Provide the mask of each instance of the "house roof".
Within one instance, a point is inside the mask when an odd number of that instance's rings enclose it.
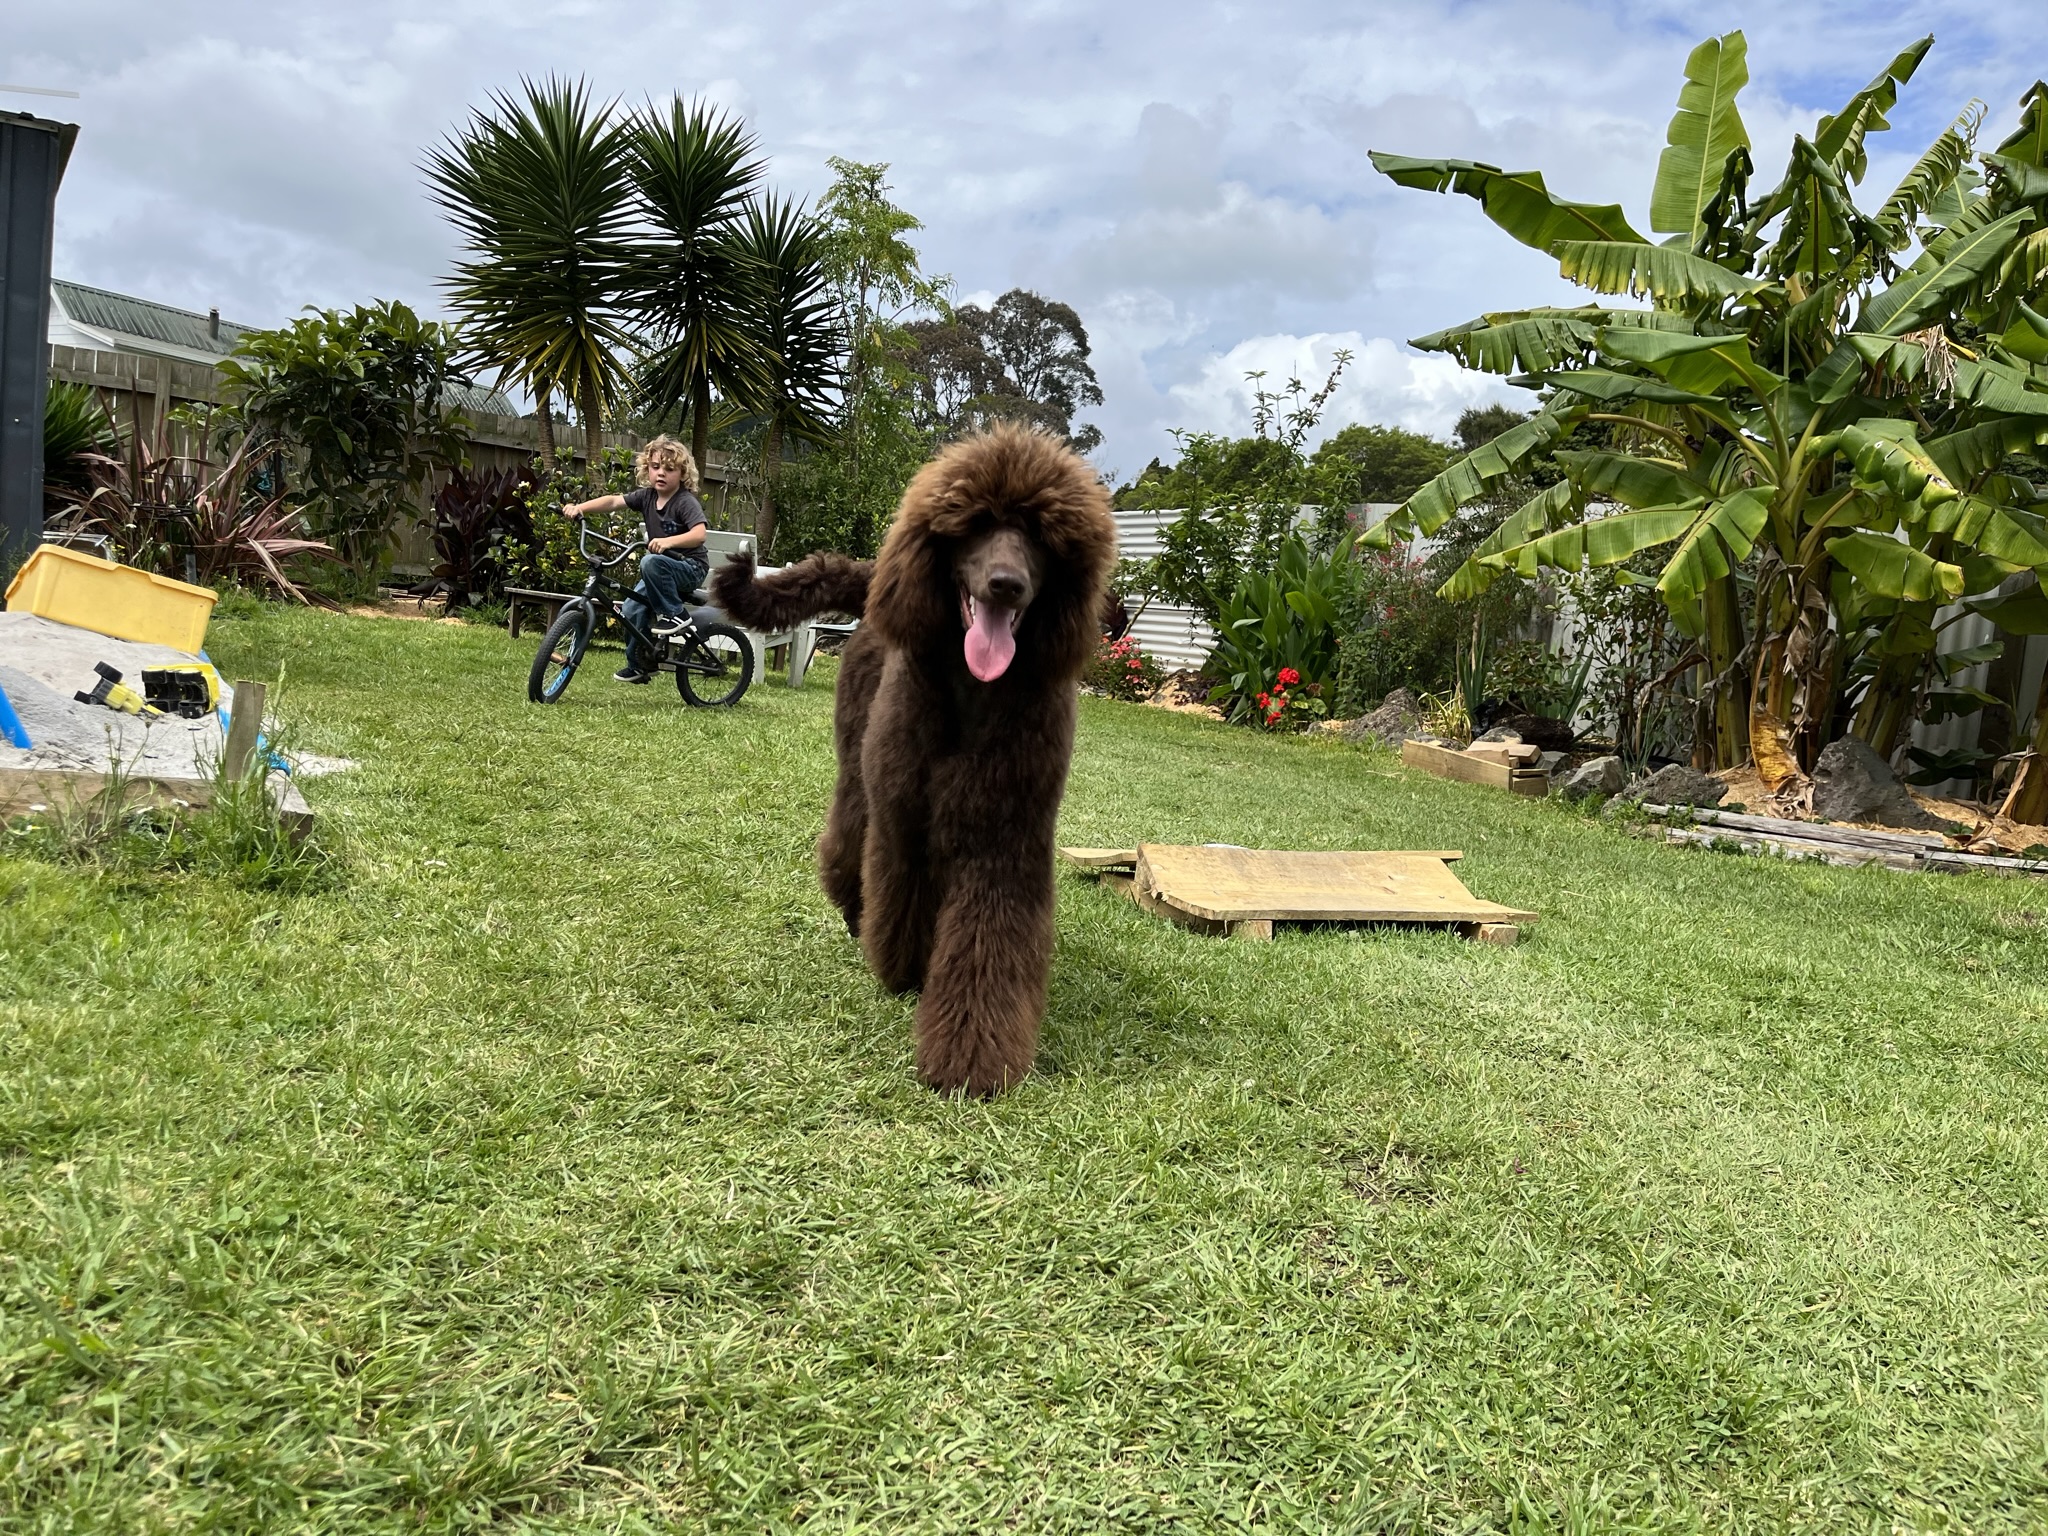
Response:
[[[60,344],[86,344],[109,350],[167,357],[182,361],[215,364],[227,357],[251,327],[221,318],[217,323],[208,315],[67,281],[52,281],[51,341]],[[482,386],[457,384],[446,391],[447,403],[472,415],[519,416],[518,406],[502,392]]]
[[[54,305],[73,326],[88,332],[100,332],[120,350],[138,351],[190,361],[216,361],[230,353],[248,327],[221,318],[216,336],[210,316],[58,279],[51,284]]]

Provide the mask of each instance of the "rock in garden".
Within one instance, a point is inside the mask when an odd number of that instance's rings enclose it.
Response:
[[[1534,744],[1545,750],[1568,751],[1577,737],[1568,722],[1528,713],[1519,713],[1504,717],[1493,729],[1513,731],[1518,739]]]
[[[1345,724],[1343,734],[1352,741],[1372,741],[1395,748],[1418,731],[1422,719],[1420,701],[1406,688],[1397,688],[1386,696],[1380,706],[1368,714]]]
[[[1903,828],[1940,830],[1945,824],[1918,805],[1885,761],[1869,745],[1856,737],[1844,737],[1824,747],[1811,774],[1813,814],[1831,821],[1866,822]]]
[[[1496,725],[1489,728],[1474,738],[1474,745],[1491,742],[1506,743],[1521,743],[1524,739],[1519,731],[1504,725]]]
[[[1538,768],[1554,781],[1563,772],[1568,771],[1569,761],[1567,754],[1561,751],[1544,751],[1539,757]]]
[[[1610,797],[1619,793],[1624,786],[1626,776],[1622,760],[1618,755],[1609,755],[1591,759],[1565,777],[1561,792],[1568,797],[1575,798],[1589,796]]]
[[[1658,805],[1710,807],[1719,805],[1726,793],[1726,785],[1711,776],[1688,766],[1673,764],[1660,769],[1630,785],[1625,793],[1629,800]]]

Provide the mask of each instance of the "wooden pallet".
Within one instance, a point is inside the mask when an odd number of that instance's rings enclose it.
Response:
[[[1124,889],[1143,908],[1196,931],[1256,940],[1271,939],[1275,923],[1389,923],[1449,927],[1486,942],[1512,944],[1519,938],[1519,926],[1537,915],[1474,898],[1447,866],[1462,856],[1458,851],[1324,852],[1143,844],[1135,849],[1061,848],[1067,862]]]
[[[75,811],[106,795],[117,780],[108,773],[47,767],[0,768],[0,820],[50,810]],[[212,805],[216,785],[211,779],[129,774],[119,780],[125,805],[132,807],[152,806],[164,809],[201,809]],[[268,775],[269,787],[281,821],[296,838],[312,830],[314,814],[290,776],[274,771]]]
[[[1401,749],[1403,762],[1443,778],[1508,790],[1513,793],[1540,798],[1549,794],[1549,776],[1537,768],[1520,767],[1501,760],[1507,753],[1476,755],[1412,739],[1404,742]]]

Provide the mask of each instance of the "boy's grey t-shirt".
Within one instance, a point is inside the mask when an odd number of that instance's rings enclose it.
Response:
[[[641,516],[649,538],[670,538],[696,527],[705,525],[707,520],[700,501],[692,492],[679,488],[665,505],[658,505],[656,489],[644,485],[626,493],[623,499],[627,508]],[[703,558],[702,546],[679,553],[676,558]]]

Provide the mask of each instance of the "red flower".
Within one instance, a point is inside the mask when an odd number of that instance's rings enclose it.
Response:
[[[1270,696],[1265,692],[1261,692],[1256,695],[1256,701],[1262,708],[1268,706],[1270,702]]]
[[[1297,670],[1290,667],[1280,669],[1278,676],[1278,683],[1285,685],[1292,685],[1301,682],[1301,676]]]

